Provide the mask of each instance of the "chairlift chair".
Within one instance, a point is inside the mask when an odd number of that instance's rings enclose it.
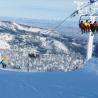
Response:
[[[86,20],[91,21],[93,23],[96,21],[98,24],[98,15],[91,15],[93,16],[87,15],[81,15],[79,21],[79,23],[80,25],[81,21],[86,22]],[[98,33],[98,28],[97,31]],[[86,33],[86,32],[85,31],[85,33]]]

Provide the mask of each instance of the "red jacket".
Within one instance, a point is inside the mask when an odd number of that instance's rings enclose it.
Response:
[[[79,25],[80,28],[84,27],[84,25],[85,24],[81,23]]]
[[[93,23],[93,26],[96,27],[97,27],[97,23]]]

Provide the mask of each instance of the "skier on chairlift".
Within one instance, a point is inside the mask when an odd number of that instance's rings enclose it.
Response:
[[[90,23],[87,19],[86,22],[84,22],[86,32],[90,32]]]
[[[96,20],[93,24],[93,33],[95,33],[97,29],[97,24]]]
[[[82,20],[79,25],[80,28],[82,32],[82,34],[85,33],[85,26]]]
[[[92,21],[90,21],[90,28],[91,32],[94,32],[94,27]]]

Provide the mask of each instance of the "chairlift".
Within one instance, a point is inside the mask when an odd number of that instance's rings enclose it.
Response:
[[[93,23],[96,21],[98,25],[98,16],[96,15],[81,15],[79,21],[79,26],[82,20],[83,22],[83,23],[87,21],[87,19],[89,23],[91,21]],[[94,30],[93,28],[93,31],[91,26],[90,25],[90,30],[88,32],[92,31],[92,32],[96,33],[94,32],[98,32],[98,27],[95,28],[94,26],[92,27],[96,29]],[[85,33],[86,33],[86,32],[85,31]]]

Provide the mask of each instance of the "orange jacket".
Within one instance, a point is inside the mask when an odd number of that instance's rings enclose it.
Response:
[[[8,58],[4,57],[2,60],[2,61],[7,62],[8,62]]]

